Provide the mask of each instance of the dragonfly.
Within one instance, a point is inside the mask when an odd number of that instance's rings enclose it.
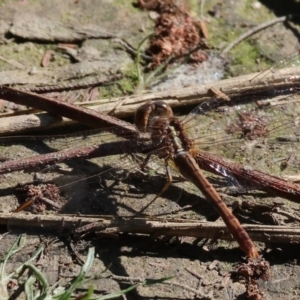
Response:
[[[201,190],[207,199],[211,200],[220,215],[233,235],[243,251],[247,254],[249,258],[258,258],[259,254],[250,238],[239,222],[234,216],[228,208],[217,192],[205,177],[199,166],[194,158],[197,150],[193,144],[193,140],[189,138],[187,133],[185,132],[184,123],[174,117],[171,108],[162,102],[155,102],[152,104],[144,104],[137,110],[135,118],[137,127],[143,130],[151,132],[151,138],[156,149],[155,154],[165,161],[168,177],[168,181],[163,190],[167,188],[171,182],[171,175],[169,169],[168,161],[172,159],[179,170],[183,177],[192,182]],[[147,162],[153,153],[153,150],[147,157],[145,161]]]
[[[291,102],[291,95],[296,95],[298,76],[286,80],[287,84],[282,87],[267,84],[275,73],[281,72],[281,68],[295,63],[299,58],[299,53],[296,53],[266,72],[261,73],[250,82],[242,83],[251,89],[253,83],[261,83],[265,96],[281,96],[288,94],[285,99],[280,99],[285,103],[258,109],[249,108],[247,102],[250,97],[247,93],[246,99],[236,98],[233,102],[238,105],[226,112],[222,112],[212,115],[220,104],[228,104],[232,102],[222,97],[214,97],[210,100],[199,105],[186,117],[179,119],[188,137],[183,137],[193,160],[192,166],[199,172],[200,168],[223,176],[230,182],[241,182],[246,181],[249,188],[264,190],[295,201],[299,198],[300,188],[298,184],[284,180],[279,176],[286,173],[291,176],[297,176],[299,161],[296,150],[299,145],[298,106],[295,98]],[[15,160],[2,163],[0,173],[17,172],[26,167],[45,168],[45,165],[60,163],[65,160],[80,156],[89,158],[111,154],[141,153],[147,156],[146,161],[155,154],[167,161],[164,150],[168,148],[157,129],[161,127],[160,122],[150,129],[150,134],[140,123],[136,125],[140,132],[131,125],[120,122],[108,116],[107,122],[115,126],[106,129],[110,134],[102,134],[93,141],[94,133],[82,135],[77,139],[84,143],[90,140],[93,145],[74,149],[75,139],[71,142],[66,142],[63,136],[57,144],[67,146],[68,150],[25,159]],[[249,257],[257,257],[258,253],[252,243],[241,228],[238,221],[222,203],[217,209],[233,232],[241,247]],[[183,177],[195,183],[195,181],[185,169],[184,164],[180,158],[173,156],[175,163]],[[2,98],[16,94],[13,89],[1,88]],[[170,115],[166,118],[164,108],[158,115],[163,120],[173,119]],[[207,196],[212,190],[211,185],[205,181],[204,185],[209,186],[209,191],[201,190]],[[9,178],[2,185],[15,182]],[[251,97],[261,100],[254,92]],[[34,100],[34,95],[23,93]],[[230,158],[233,162],[222,159],[221,157]],[[6,143],[9,139],[3,137],[2,142]],[[116,135],[121,136],[120,141],[116,140]],[[288,160],[293,155],[292,163]],[[170,140],[177,140],[173,136]],[[155,107],[161,107],[155,103]],[[157,138],[152,132],[156,132]],[[170,171],[168,176],[170,183]],[[215,203],[221,201],[215,199]]]

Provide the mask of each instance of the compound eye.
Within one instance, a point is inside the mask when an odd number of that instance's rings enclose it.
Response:
[[[141,105],[136,111],[135,113],[134,122],[139,131],[144,132],[146,132],[149,122],[149,119],[152,112],[153,114],[153,108],[152,104],[148,103]]]
[[[164,117],[168,118],[173,117],[173,112],[170,106],[164,102],[162,101],[157,101],[152,104],[154,107],[154,111],[153,115],[155,116]]]

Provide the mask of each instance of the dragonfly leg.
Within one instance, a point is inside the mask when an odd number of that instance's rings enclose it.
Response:
[[[149,153],[149,155],[148,153],[146,157],[140,166],[143,171],[144,169],[148,164],[151,156],[151,153]]]
[[[167,179],[167,180],[164,186],[161,190],[150,203],[149,203],[139,212],[142,212],[146,210],[154,201],[162,195],[162,193],[166,191],[171,184],[172,182],[172,177],[170,168],[168,162],[168,160],[165,160],[166,175]],[[147,157],[145,160],[147,160],[148,156]],[[149,157],[150,159],[150,154]]]
[[[165,192],[171,184],[172,182],[172,176],[170,168],[167,160],[165,160],[166,175],[167,179],[167,180],[164,186],[160,192],[158,193],[154,199],[155,200],[161,196],[163,192]]]

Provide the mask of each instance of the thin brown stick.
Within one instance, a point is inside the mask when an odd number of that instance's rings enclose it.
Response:
[[[29,91],[39,93],[43,93],[56,92],[70,90],[85,89],[91,87],[101,86],[105,86],[111,84],[116,81],[120,80],[123,76],[122,74],[113,74],[115,75],[108,76],[105,78],[102,76],[96,76],[89,80],[79,82],[70,80],[70,81],[61,84],[49,85],[40,86],[34,87],[21,87],[20,89],[25,91]]]
[[[255,27],[246,32],[240,36],[232,42],[221,52],[221,56],[223,56],[228,53],[231,49],[244,40],[254,34],[268,27],[272,26],[277,23],[284,22],[287,20],[288,20],[289,16],[285,16],[277,18],[270,20]]]
[[[14,60],[5,58],[4,56],[0,55],[0,60],[1,60],[11,65],[16,68],[21,70],[25,68],[24,65]]]
[[[60,210],[61,209],[61,205],[58,204],[50,199],[49,199],[45,197],[40,197],[39,199],[43,201],[51,206],[56,210]]]
[[[55,215],[44,215],[12,214],[0,213],[0,225],[8,226],[10,229],[17,228],[22,232],[37,229],[43,229],[45,232],[61,230],[62,232],[69,233],[75,230],[79,234],[83,233],[85,228],[80,226],[88,226],[100,231],[113,233],[122,233],[120,232],[147,234],[151,234],[171,236],[187,236],[201,238],[214,238],[220,232],[224,233],[218,237],[224,240],[233,241],[233,237],[229,232],[225,224],[213,222],[208,222],[193,220],[188,221],[185,219],[152,218],[148,217],[143,218],[129,217],[99,216]],[[252,240],[271,243],[300,243],[300,228],[288,226],[258,225],[243,224]]]
[[[73,119],[90,126],[96,128],[116,126],[118,128],[122,129],[122,135],[127,134],[135,136],[137,132],[136,127],[128,123],[107,115],[85,108],[61,101],[22,91],[21,91],[4,86],[0,87],[0,92],[1,98],[16,103],[33,107],[50,112],[56,114],[59,112],[59,115]]]
[[[283,210],[278,208],[274,208],[273,212],[274,211],[276,213],[280,214],[289,218],[294,221],[300,222],[300,217],[296,216],[293,214],[289,212],[287,212]]]
[[[138,141],[135,142],[131,140],[126,141],[102,144],[95,146],[74,148],[46,154],[42,155],[37,155],[32,157],[15,160],[11,160],[0,164],[0,174],[3,174],[18,171],[25,170],[29,170],[42,167],[46,165],[50,165],[80,157],[81,158],[88,158],[101,157],[109,155],[123,154],[135,152],[138,147]]]
[[[297,85],[298,81],[291,81],[287,80],[296,74],[300,74],[300,67],[281,69],[279,72],[268,70],[264,73],[254,73],[249,75],[223,80],[209,84],[171,90],[167,91],[146,93],[140,95],[136,95],[114,98],[108,100],[102,99],[99,105],[99,101],[87,103],[92,111],[96,110],[106,114],[113,111],[113,115],[122,118],[132,116],[140,105],[149,101],[153,101],[162,100],[172,107],[180,107],[188,105],[197,105],[212,98],[212,94],[211,89],[222,91],[226,95],[233,101],[238,98],[239,100],[253,98],[253,100],[262,100],[262,93],[271,88],[279,90],[283,89],[285,94],[290,93],[290,89]],[[2,99],[28,106],[39,108],[39,102],[43,101],[44,97],[17,90],[14,90],[16,97],[11,92],[11,96],[6,95],[1,92],[4,87],[0,88],[0,95]],[[28,122],[19,120],[20,117],[15,117],[19,130],[25,129],[29,130]],[[262,82],[249,82],[254,78],[263,74],[263,80],[268,75],[268,86],[262,79]],[[65,120],[64,122],[53,122],[52,126],[62,126],[69,122]],[[53,104],[57,107],[51,110],[55,113],[58,111],[57,104]],[[74,120],[80,122],[75,113],[74,118],[68,117]],[[26,100],[30,97],[34,97],[32,102]],[[117,106],[119,102],[124,102],[121,107]],[[8,123],[13,121],[6,122],[4,117],[2,121]],[[112,123],[107,126],[114,126]],[[22,126],[22,121],[24,124],[24,129]],[[44,107],[39,109],[45,110]],[[7,131],[10,132],[9,126]]]
[[[198,296],[203,297],[200,299],[205,300],[213,300],[213,291],[210,291],[208,295],[205,295],[202,291],[191,288],[189,286],[185,285],[175,282],[169,282],[171,283],[165,282],[164,284],[168,285],[178,287],[182,289],[186,290],[193,293]]]
[[[132,140],[110,143],[87,147],[80,147],[31,157],[8,161],[4,162],[0,164],[0,174],[2,174],[24,170],[29,170],[42,167],[46,165],[50,165],[80,157],[83,158],[87,158],[102,157],[108,155],[113,155],[131,153],[143,153],[146,149],[139,143],[143,140],[141,138],[138,140]],[[201,169],[220,175],[213,166],[217,164],[225,168],[239,180],[251,182],[256,188],[299,203],[300,201],[300,185],[262,172],[246,168],[242,165],[225,160],[213,154],[202,151],[196,154],[195,158]],[[145,141],[148,139],[145,135]]]
[[[130,43],[123,39],[116,37],[111,40],[115,42],[116,42],[123,46],[127,52],[135,56],[137,55],[137,51]],[[140,53],[141,58],[142,58],[147,61],[152,61],[152,57],[143,53]]]

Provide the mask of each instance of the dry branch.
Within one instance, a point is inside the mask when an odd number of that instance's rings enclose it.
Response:
[[[41,230],[45,233],[53,231],[57,232],[66,233],[74,232],[81,233],[80,227],[87,225],[92,228],[105,233],[129,233],[150,234],[170,236],[187,236],[201,238],[214,238],[217,236],[221,239],[233,241],[232,237],[223,223],[201,221],[180,219],[153,218],[149,217],[142,218],[130,217],[98,216],[87,216],[59,215],[51,215],[10,214],[0,213],[0,225],[4,225],[11,229],[15,228],[20,232],[25,232],[33,230]],[[300,243],[300,228],[296,227],[286,226],[254,225],[244,224],[243,226],[253,240],[270,243]]]
[[[296,83],[287,81],[287,78],[291,78],[300,73],[300,67],[281,69],[280,72],[274,72],[270,79],[271,70],[268,76],[268,86],[264,81],[256,82],[251,80],[261,73],[255,73],[243,76],[223,80],[209,84],[190,87],[159,92],[152,92],[129,96],[100,100],[98,103],[94,102],[84,103],[88,108],[102,112],[104,114],[110,114],[116,117],[121,118],[132,116],[138,107],[145,102],[150,101],[163,100],[173,108],[190,105],[195,105],[211,99],[214,95],[213,90],[217,90],[221,91],[231,99],[238,97],[252,97],[250,96],[264,91],[271,86],[275,88],[280,87],[281,89],[290,87]],[[29,130],[28,122],[23,120],[21,116],[12,117],[9,121],[5,121],[5,118],[1,118],[0,122],[4,122],[14,124],[18,124],[18,130]],[[43,118],[39,115],[35,115],[35,119],[40,120],[40,128],[44,128],[49,126],[56,127],[62,126],[69,122],[74,122],[64,118],[64,122],[49,123],[43,122]],[[12,132],[13,129],[7,128],[8,132]],[[261,100],[256,95],[255,100]],[[122,106],[117,105],[121,102]],[[77,105],[85,105],[79,103]],[[6,133],[2,131],[0,133]]]

